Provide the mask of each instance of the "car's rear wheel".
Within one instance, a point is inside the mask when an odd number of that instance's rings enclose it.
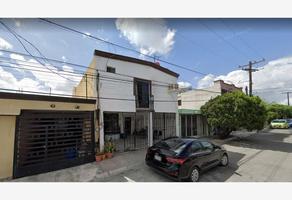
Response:
[[[229,162],[229,160],[227,154],[224,154],[221,159],[220,165],[225,166],[227,166]]]
[[[193,167],[195,168],[192,168],[189,178],[189,181],[194,182],[198,182],[198,181],[200,177],[200,171],[197,167]]]

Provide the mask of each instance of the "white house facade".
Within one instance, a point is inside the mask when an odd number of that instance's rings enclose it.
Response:
[[[142,148],[146,146],[152,145],[154,140],[177,135],[179,134],[178,123],[177,86],[177,82],[178,74],[163,67],[156,63],[116,54],[95,50],[93,59],[85,75],[79,84],[75,89],[74,93],[78,96],[88,96],[97,98],[97,131],[96,135],[101,150],[103,149],[106,140],[113,140],[116,144],[118,150],[122,150]]]
[[[201,106],[202,106],[211,99],[217,97],[215,96],[221,95],[227,92],[238,91],[242,91],[242,88],[234,86],[236,85],[226,83],[222,80],[215,80],[213,85],[207,88],[190,90],[179,94],[178,97],[178,103],[180,127],[180,136],[194,136],[196,135],[201,136],[205,136],[210,134],[211,132],[210,128],[205,117],[201,115]]]

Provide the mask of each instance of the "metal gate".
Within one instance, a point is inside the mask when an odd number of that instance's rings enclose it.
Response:
[[[174,113],[153,113],[153,143],[155,143],[163,139],[177,135],[176,134],[176,114]]]
[[[148,145],[148,126],[149,124],[148,113],[144,112],[136,113],[125,113],[106,112],[104,115],[104,131],[105,143],[110,140],[114,143],[116,151],[121,152],[142,149],[146,148]]]
[[[60,169],[94,161],[95,157],[94,144],[94,135],[93,112],[81,112],[59,111],[23,111],[17,119],[15,142],[14,165],[14,178],[26,176]]]

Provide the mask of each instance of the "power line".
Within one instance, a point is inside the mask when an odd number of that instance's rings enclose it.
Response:
[[[8,63],[9,64],[25,66],[35,68],[37,69],[26,68],[18,66],[4,65],[3,64],[1,65],[0,66],[7,68],[15,68],[24,70],[33,71],[44,73],[52,73],[47,71],[41,70],[37,70],[41,68],[40,67],[33,65],[25,64],[23,63],[11,62],[0,60],[0,62]],[[131,84],[135,81],[132,80],[129,80],[116,78],[107,76],[100,75],[100,80],[101,80],[124,83],[125,82]],[[61,70],[57,72],[60,73],[62,73],[67,76],[69,76],[82,77],[79,75],[83,75],[84,77],[84,74],[83,74],[76,73],[63,70]],[[156,86],[165,87],[169,88],[169,84],[164,85],[155,83],[153,81],[152,85]],[[97,79],[96,74],[92,74],[88,73],[90,74],[85,74],[88,77],[88,78]],[[21,62],[25,62],[27,61],[23,61]],[[1,55],[0,58],[2,57]]]
[[[38,92],[34,91],[26,90],[19,90],[3,88],[0,88],[0,92],[1,90],[6,91],[11,91],[21,93],[23,92],[35,94],[41,94],[46,95],[50,94],[52,96],[56,96],[73,97],[78,97],[78,98],[82,97],[86,97],[87,96],[77,95],[69,95],[57,93]],[[105,97],[104,97],[99,97],[101,99],[106,100],[110,100],[127,101],[136,101],[136,99],[124,98]],[[162,102],[167,103],[165,102],[173,103],[178,101],[166,100],[155,100],[154,98],[154,102]],[[207,100],[189,100],[188,102],[206,101],[209,101]],[[96,99],[97,97],[91,97],[88,99]]]
[[[189,41],[188,44],[192,44],[196,47],[198,47],[198,46],[206,50],[207,51],[208,51],[215,56],[222,56],[216,53],[218,52],[211,50],[213,49],[209,49],[203,45],[202,45],[194,40],[191,39],[187,37],[181,33],[180,32],[176,32],[176,35],[180,36],[182,38],[187,41]],[[153,23],[154,22],[162,27],[164,27],[164,25],[158,22],[153,19]]]
[[[248,59],[250,58],[243,52],[235,46],[230,42],[227,40],[222,36],[212,29],[205,23],[199,19],[198,18],[199,23],[204,26],[204,27],[215,35],[220,39],[230,46],[232,48],[238,52],[243,56],[247,58]]]
[[[245,43],[245,46],[251,50],[258,55],[258,56],[263,58],[262,54],[260,53],[259,52],[259,51],[254,48],[245,40],[232,29],[230,25],[227,24],[224,20],[220,20],[225,27],[233,33],[233,35],[235,35],[244,45]]]
[[[95,36],[89,35],[85,33],[75,29],[57,23],[46,19],[40,18],[40,20],[59,27],[66,30],[83,35],[96,40],[101,41],[108,44],[121,48],[126,50],[131,51],[149,58],[154,59],[154,57],[147,54],[141,53],[140,51],[127,47],[111,42],[105,40],[101,38]],[[195,70],[191,69],[187,67],[180,65],[158,58],[155,60],[157,60],[163,63],[168,64],[175,67],[182,69],[199,74],[203,75],[207,75],[208,74]]]
[[[106,73],[110,74],[110,73],[104,70],[94,68],[85,66],[85,65],[78,64],[69,62],[65,62],[60,60],[49,58],[46,59],[59,63],[63,63],[62,64],[75,66],[86,69],[91,69],[97,72],[97,71]],[[0,51],[7,53],[11,53],[18,54],[23,56],[27,56],[31,57],[31,55],[19,52],[13,51],[8,50],[0,49]],[[134,76],[132,76],[125,74],[117,73],[116,71],[115,75],[117,75],[130,78],[134,78]],[[171,84],[173,83],[168,83],[160,81],[152,80],[151,81],[158,83],[167,84]],[[33,57],[41,58],[43,57],[35,56]],[[19,60],[18,58],[19,61],[24,62],[23,60]],[[55,65],[53,66],[57,68]],[[27,62],[29,61],[24,61]],[[14,60],[16,60],[15,58]],[[83,71],[82,73],[84,73]]]
[[[281,94],[287,94],[287,103],[289,107],[290,105],[290,95],[289,97],[290,93],[292,93],[292,92],[284,92],[284,93]]]
[[[257,69],[253,68],[253,65],[256,64],[263,62],[264,62],[264,59],[257,61],[248,61],[250,62],[246,65],[240,66],[238,67],[242,68],[243,71],[248,71],[249,75],[249,96],[252,96],[252,83],[253,85],[252,78],[252,73],[257,71],[260,69]],[[244,68],[246,67],[248,66],[248,68]]]
[[[31,54],[29,51],[19,38],[19,35],[14,31],[7,26],[4,22],[0,21],[1,24],[15,37],[22,46],[27,53],[30,54],[31,57],[34,57],[34,59],[38,61],[38,62],[49,70],[51,71],[51,69],[41,62]],[[69,79],[56,73],[57,75],[70,81],[73,81]],[[30,41],[29,43],[31,44]],[[26,39],[25,41],[27,41]]]
[[[6,61],[0,60],[0,62],[4,62],[10,64],[17,65],[21,65],[19,66],[3,65],[2,63],[0,66],[1,66],[5,68],[10,68],[15,69],[13,68],[31,71],[34,71],[44,73],[53,73],[49,71],[40,70],[38,69],[42,69],[42,68],[38,66],[21,63],[13,62]],[[106,76],[100,75],[100,80],[102,80],[112,82],[117,82],[121,83],[126,82],[126,83],[133,84],[134,81],[133,80],[121,79],[113,77]],[[81,73],[79,73],[66,71],[61,69],[62,70],[58,71],[59,73],[62,72],[68,76],[73,76],[81,78],[80,74],[81,75],[85,75]],[[193,90],[204,91],[218,94],[222,94],[220,92],[204,89],[191,89]],[[88,76],[88,78],[90,78],[93,80],[97,78],[96,75],[97,74],[87,74]],[[29,63],[36,64],[38,63],[34,63],[17,59],[16,59],[9,58],[8,59],[13,60]],[[165,87],[169,87],[169,85],[164,85],[153,83],[151,85]],[[20,67],[22,66],[26,66],[34,68],[35,69]],[[7,58],[2,56],[0,56],[0,58]],[[74,81],[77,82],[77,81],[78,80]]]

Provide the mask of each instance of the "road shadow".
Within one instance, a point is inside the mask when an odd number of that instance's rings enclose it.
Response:
[[[236,171],[239,167],[239,161],[246,155],[241,153],[236,152],[228,151],[229,161],[229,165],[225,167],[221,166],[218,166],[211,169],[201,174],[200,182],[223,182],[227,181],[232,175],[240,176],[242,175],[236,172]]]
[[[248,137],[242,138],[238,138],[232,141],[228,142],[228,145],[238,147],[248,148],[260,150],[267,150],[284,152],[288,153],[292,153],[292,143],[284,142],[284,139],[290,136],[289,134],[279,133],[269,133],[264,132],[266,133],[259,133],[255,135]]]

